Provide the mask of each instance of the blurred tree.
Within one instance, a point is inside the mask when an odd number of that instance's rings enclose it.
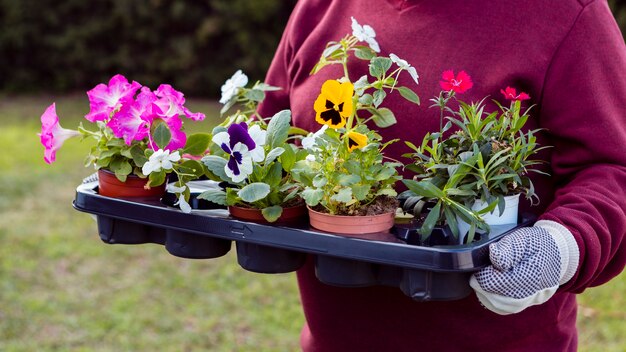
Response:
[[[167,82],[188,94],[208,96],[218,96],[221,83],[240,67],[253,79],[262,79],[272,57],[283,29],[296,0],[145,0],[141,1],[111,0],[86,1],[82,0],[0,0],[0,91],[11,92],[85,90],[117,73],[122,73],[129,77],[153,88],[160,82]],[[608,0],[622,30],[626,35],[626,0]]]
[[[0,90],[16,92],[52,89],[57,90],[87,89],[117,73],[122,73],[135,80],[152,87],[160,82],[167,82],[189,94],[200,95],[218,95],[220,84],[238,68],[242,68],[252,79],[262,79],[296,0],[151,0],[137,1],[115,0],[86,1],[82,0],[0,0]]]
[[[618,24],[620,27],[622,34],[626,40],[626,0],[608,0],[609,4]]]

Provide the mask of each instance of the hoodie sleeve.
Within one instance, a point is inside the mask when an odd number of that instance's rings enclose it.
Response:
[[[556,51],[546,74],[541,102],[540,120],[542,127],[546,129],[553,147],[550,162],[553,176],[558,186],[554,199],[540,219],[556,222],[569,230],[575,239],[580,253],[577,269],[572,278],[562,286],[561,290],[579,293],[587,287],[600,285],[619,274],[624,268],[626,260],[626,49],[621,33],[605,1],[592,1],[583,8],[576,21]]]

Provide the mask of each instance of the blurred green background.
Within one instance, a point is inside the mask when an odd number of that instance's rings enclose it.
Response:
[[[213,99],[223,81],[240,67],[254,79],[262,79],[294,1],[258,0],[167,1],[163,0],[137,1],[110,0],[104,1],[0,0],[0,170],[0,290],[0,351],[298,351],[299,333],[303,320],[294,274],[266,275],[254,274],[239,268],[233,249],[226,257],[208,260],[188,260],[170,256],[161,245],[105,245],[99,240],[94,219],[71,208],[76,185],[92,172],[81,167],[87,145],[76,140],[67,141],[54,165],[44,165],[38,138],[39,115],[54,100],[65,127],[74,128],[89,108],[83,91],[119,72],[150,86],[166,81],[195,99],[190,99],[189,109],[207,113],[207,119],[190,130],[210,130],[217,120],[219,108]],[[626,273],[613,280],[579,296],[580,351],[626,351]],[[612,9],[626,34],[626,3],[611,0]]]

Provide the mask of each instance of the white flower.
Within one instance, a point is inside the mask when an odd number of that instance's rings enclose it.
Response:
[[[235,184],[243,181],[253,172],[253,162],[262,162],[265,158],[265,152],[263,146],[265,145],[267,132],[261,129],[259,125],[253,125],[249,130],[245,122],[238,124],[233,124],[229,127],[227,132],[221,132],[214,135],[212,141],[219,146],[229,155],[227,164],[225,166],[225,173]]]
[[[170,170],[174,167],[172,163],[180,160],[181,158],[178,151],[175,152],[170,155],[170,150],[165,150],[160,149],[151,155],[148,161],[143,165],[142,169],[142,173],[146,176],[153,172],[159,172],[161,169],[166,170]]]
[[[310,151],[314,151],[317,149],[316,146],[316,139],[323,134],[328,127],[328,125],[323,125],[318,131],[303,138],[301,142],[303,148]]]
[[[238,183],[242,182],[246,179],[248,175],[252,174],[253,170],[253,160],[248,148],[245,144],[241,143],[237,143],[233,148],[230,160],[225,167],[225,173],[234,183]]]
[[[265,159],[264,146],[266,142],[267,131],[263,130],[259,125],[254,125],[247,131],[255,144],[255,148],[249,151],[253,161],[257,162],[261,162]]]
[[[367,25],[362,26],[351,16],[352,23],[351,27],[352,27],[353,34],[359,41],[363,41],[367,42],[371,49],[376,52],[380,52],[380,48],[376,40],[375,41],[376,34],[374,30],[371,26]]]
[[[248,82],[248,77],[239,69],[235,74],[222,85],[221,90],[221,99],[218,101],[222,104],[226,104],[233,98],[237,95],[239,88],[244,87]]]
[[[169,184],[167,187],[169,192],[171,192],[179,195],[178,201],[173,204],[179,206],[182,212],[187,213],[191,213],[192,208],[189,204],[185,199],[184,191],[185,192],[187,188],[187,186],[185,185],[181,187],[178,187],[173,184]]]
[[[312,154],[310,154],[306,156],[305,159],[306,160],[310,162],[312,162],[316,161],[316,157]]]
[[[415,68],[410,65],[406,60],[401,59],[396,55],[392,53],[389,56],[391,60],[395,63],[402,69],[407,71],[411,76],[417,85],[418,83],[418,75]]]

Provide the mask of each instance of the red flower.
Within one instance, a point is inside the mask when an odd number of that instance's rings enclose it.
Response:
[[[473,83],[469,75],[464,71],[459,72],[455,78],[454,73],[451,69],[443,72],[442,77],[442,81],[440,81],[440,85],[443,90],[448,91],[453,91],[457,93],[462,93],[466,91],[472,87]]]
[[[522,101],[530,99],[530,97],[527,93],[521,92],[519,93],[521,94],[517,94],[516,89],[511,87],[508,87],[504,90],[501,89],[501,92],[504,96],[507,99],[515,101]]]

